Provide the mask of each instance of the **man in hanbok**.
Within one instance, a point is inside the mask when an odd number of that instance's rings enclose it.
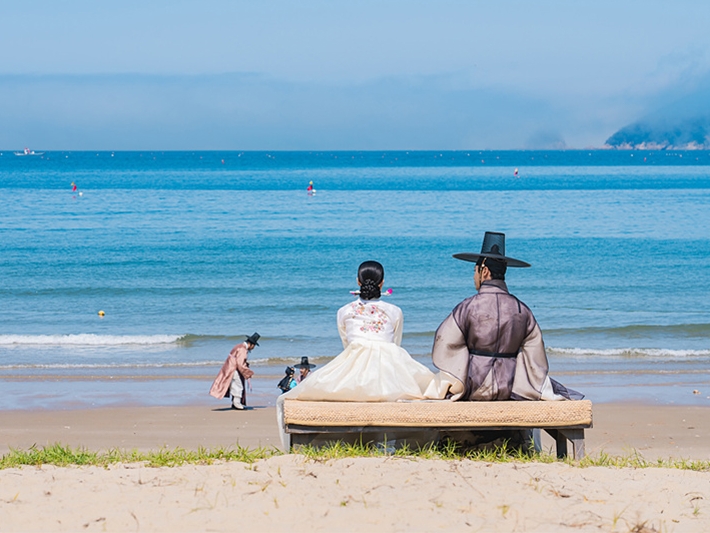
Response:
[[[296,382],[300,383],[303,382],[308,376],[311,372],[311,370],[317,366],[314,364],[310,364],[307,356],[303,356],[301,359],[301,363],[294,365],[294,368],[299,369],[299,375]]]
[[[231,397],[232,405],[232,409],[241,410],[246,409],[246,380],[250,379],[254,373],[249,367],[247,360],[249,352],[255,347],[259,345],[257,341],[260,337],[259,333],[254,333],[243,342],[235,346],[230,353],[213,383],[210,390],[210,395],[218,399]]]
[[[505,256],[505,237],[504,233],[486,232],[480,253],[456,253],[453,258],[476,263],[473,282],[478,293],[459,303],[436,331],[432,354],[434,365],[460,382],[457,392],[450,395],[451,399],[466,401],[519,400],[551,400],[582,399],[583,395],[565,387],[548,376],[549,367],[541,332],[531,310],[508,291],[505,279],[506,267],[529,267],[531,264]]]

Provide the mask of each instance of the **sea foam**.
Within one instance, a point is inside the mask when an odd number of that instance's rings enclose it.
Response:
[[[67,335],[0,335],[0,346],[106,346],[155,345],[172,344],[178,342],[185,335],[107,335],[85,334],[71,334]]]
[[[625,348],[603,349],[577,348],[560,348],[548,347],[547,351],[549,355],[588,357],[608,357],[631,358],[635,357],[664,359],[683,358],[710,357],[710,350],[696,350],[684,349],[676,350],[672,349],[650,348]]]

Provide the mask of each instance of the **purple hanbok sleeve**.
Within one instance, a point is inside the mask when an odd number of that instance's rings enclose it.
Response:
[[[432,350],[432,362],[439,370],[448,374],[454,378],[454,385],[450,386],[451,400],[458,400],[464,393],[469,361],[469,351],[463,333],[454,319],[451,313],[441,324],[436,332],[434,344]]]

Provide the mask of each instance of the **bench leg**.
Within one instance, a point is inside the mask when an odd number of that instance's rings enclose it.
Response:
[[[573,457],[578,460],[583,458],[585,454],[584,433],[584,429],[546,429],[546,432],[552,436],[556,442],[556,452],[557,458],[562,459],[566,458],[568,455],[568,450],[567,441],[569,440],[573,447]]]
[[[557,430],[554,435],[556,442],[557,458],[562,459],[566,458],[568,455],[567,442],[567,438],[561,430]]]
[[[565,429],[558,431],[565,437],[570,441],[573,447],[573,453],[576,460],[582,459],[585,455],[584,429]]]

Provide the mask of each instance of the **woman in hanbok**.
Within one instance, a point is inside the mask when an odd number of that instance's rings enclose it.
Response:
[[[376,261],[365,261],[358,269],[359,298],[339,309],[337,316],[338,329],[344,346],[343,352],[321,368],[311,373],[308,378],[277,399],[277,414],[282,444],[287,447],[283,415],[283,402],[287,399],[314,401],[391,402],[403,400],[444,400],[450,388],[456,389],[459,385],[456,379],[444,372],[434,373],[422,364],[414,360],[401,345],[403,326],[403,315],[400,307],[380,300],[384,277],[384,267]]]
[[[338,328],[345,350],[326,365],[310,374],[308,378],[278,400],[293,399],[319,401],[391,402],[402,400],[443,399],[455,380],[442,373],[436,374],[412,358],[407,351],[400,346],[403,332],[403,315],[399,306],[380,300],[384,277],[384,267],[376,261],[365,261],[358,269],[359,298],[341,308],[337,314]]]

